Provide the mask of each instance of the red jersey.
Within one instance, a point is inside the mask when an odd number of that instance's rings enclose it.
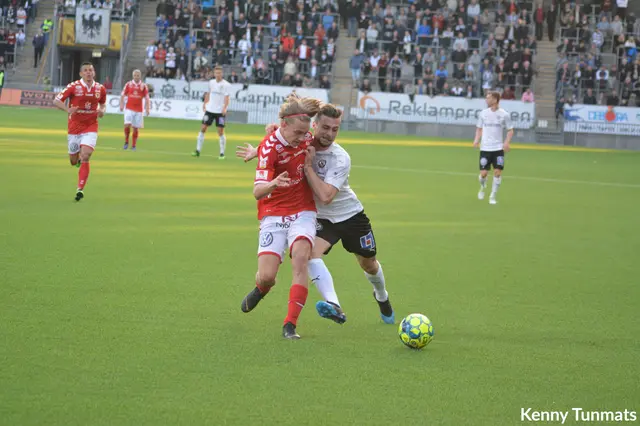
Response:
[[[273,133],[265,137],[258,147],[258,162],[254,184],[267,183],[286,171],[291,181],[291,186],[276,189],[268,196],[258,200],[258,219],[268,216],[289,216],[305,211],[316,211],[314,199],[312,190],[304,174],[304,165],[306,150],[314,139],[310,132],[305,135],[305,140],[295,148],[288,144],[278,129]]]
[[[68,133],[72,135],[95,132],[98,132],[98,107],[105,104],[107,99],[106,90],[102,85],[94,81],[93,85],[89,88],[82,80],[78,80],[71,83],[61,92],[55,98],[61,101],[65,101],[69,98],[69,107],[78,107],[78,111],[68,117]]]
[[[127,96],[127,100],[125,108],[132,111],[141,113],[143,110],[143,100],[148,94],[148,89],[145,83],[142,82],[136,83],[132,80],[126,84],[122,92],[122,96]]]

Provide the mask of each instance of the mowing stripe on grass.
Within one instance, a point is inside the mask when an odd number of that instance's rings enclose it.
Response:
[[[383,146],[426,147],[451,147],[472,148],[471,141],[424,140],[428,138],[418,138],[404,137],[399,140],[392,140],[396,135],[389,135],[390,140],[368,140],[359,138],[339,137],[338,143],[347,145],[351,144],[358,145]],[[562,146],[553,146],[533,144],[520,144],[516,142],[511,148],[516,149],[543,151],[565,151],[607,153],[619,152],[611,149]],[[47,135],[66,136],[67,132],[63,129],[44,129],[0,127],[0,133],[6,134],[33,135]],[[195,139],[195,132],[175,131],[156,131],[144,129],[141,136],[145,138],[168,139]],[[256,134],[244,134],[231,131],[227,136],[228,140],[234,142],[249,142],[258,143]],[[100,131],[101,136],[122,138],[122,131]]]
[[[632,188],[636,189],[640,188],[640,183],[627,183],[613,182],[591,181],[561,179],[540,177],[536,176],[528,176],[508,175],[508,179],[565,184],[590,185],[609,187],[626,188]],[[353,168],[367,169],[384,171],[413,173],[424,174],[433,174],[453,176],[477,176],[478,172],[463,172],[421,169],[397,168],[383,166],[363,165],[352,165]],[[190,152],[178,151],[162,151],[139,149],[137,153],[177,156],[191,156]],[[119,148],[104,146],[99,146],[98,150],[121,151]],[[613,150],[598,150],[584,149],[585,152],[617,152]],[[12,141],[25,143],[24,140],[10,139],[5,138],[0,141]],[[50,142],[36,141],[38,142],[25,142],[30,144],[51,144]],[[201,154],[201,157],[217,158],[217,155],[209,154]]]

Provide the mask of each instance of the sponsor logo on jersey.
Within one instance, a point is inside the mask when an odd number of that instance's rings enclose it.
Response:
[[[266,168],[267,164],[267,162],[268,158],[264,157],[266,158],[261,158],[259,161],[259,168],[263,169]]]
[[[268,177],[268,171],[266,170],[257,170],[256,173],[256,180],[266,180]]]
[[[272,233],[267,232],[267,233],[260,234],[260,241],[259,243],[261,247],[266,247],[270,246],[273,242],[273,237]]]
[[[276,151],[279,153],[280,153],[286,148],[280,144],[277,144],[275,147]]]

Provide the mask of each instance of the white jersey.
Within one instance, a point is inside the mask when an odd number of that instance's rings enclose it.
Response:
[[[231,84],[227,81],[223,79],[219,83],[215,79],[209,80],[209,100],[205,107],[207,112],[220,114],[222,113],[226,96],[231,96]]]
[[[513,126],[508,112],[501,108],[493,111],[489,108],[482,110],[478,117],[477,128],[482,128],[482,136],[480,146],[481,151],[495,152],[503,149],[504,130],[512,130]]]
[[[319,219],[326,219],[333,223],[342,222],[352,217],[358,213],[364,210],[354,191],[350,187],[348,181],[351,165],[350,155],[337,143],[333,143],[327,150],[320,151],[316,151],[313,166],[314,170],[324,182],[333,186],[338,189],[338,192],[330,204],[324,205],[316,199],[317,210]]]

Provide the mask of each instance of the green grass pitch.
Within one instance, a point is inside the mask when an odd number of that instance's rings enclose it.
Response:
[[[497,207],[477,199],[477,152],[459,143],[378,134],[342,133],[340,137],[352,158],[351,182],[373,224],[390,295],[398,317],[419,311],[434,322],[436,338],[424,351],[410,351],[398,340],[397,327],[381,323],[370,287],[352,256],[337,247],[326,259],[349,320],[343,327],[318,317],[313,307],[319,296],[313,288],[299,323],[300,342],[284,341],[280,335],[292,273],[285,262],[273,293],[250,315],[240,312],[240,301],[254,285],[258,222],[251,192],[254,167],[232,158],[236,144],[260,141],[262,126],[228,125],[227,161],[217,161],[218,137],[208,133],[201,159],[191,158],[199,125],[193,121],[147,119],[136,152],[122,151],[122,116],[105,116],[83,202],[73,202],[78,170],[68,165],[64,113],[51,110],[0,108],[0,424],[5,425],[425,425],[520,425],[520,407],[553,410],[619,410],[640,408],[639,277],[640,154],[629,152],[527,149],[515,147],[508,157]]]

